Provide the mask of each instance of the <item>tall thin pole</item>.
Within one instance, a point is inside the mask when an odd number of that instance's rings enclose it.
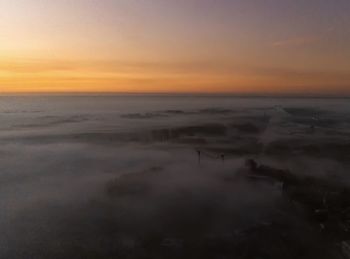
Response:
[[[198,148],[196,151],[197,151],[198,159],[198,164],[202,163],[201,162],[201,152]]]

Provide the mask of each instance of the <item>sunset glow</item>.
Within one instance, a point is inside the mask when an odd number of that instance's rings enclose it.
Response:
[[[178,0],[65,0],[55,1],[33,0],[0,0],[0,93],[103,92],[146,92],[177,93],[181,92],[212,93],[228,92],[242,94],[251,93],[294,94],[350,94],[350,2],[346,0],[329,1],[323,0],[298,1],[220,0]]]

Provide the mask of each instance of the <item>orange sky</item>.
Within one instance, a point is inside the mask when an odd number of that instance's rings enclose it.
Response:
[[[300,1],[212,0],[79,0],[46,1],[42,0],[0,0],[0,93],[46,92],[202,92],[260,93],[283,94],[287,93],[310,94],[350,94],[350,3],[344,0],[332,1],[314,0],[304,3]]]

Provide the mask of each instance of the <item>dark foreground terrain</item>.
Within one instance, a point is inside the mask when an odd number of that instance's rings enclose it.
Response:
[[[0,154],[1,216],[0,258],[188,258],[318,258],[350,258],[350,117],[347,111],[296,105],[288,107],[272,105],[261,107],[239,108],[154,109],[154,111],[113,114],[111,121],[118,120],[121,125],[130,125],[116,129],[106,118],[107,114],[43,115],[36,111],[35,120],[17,121],[8,129],[2,129]]]

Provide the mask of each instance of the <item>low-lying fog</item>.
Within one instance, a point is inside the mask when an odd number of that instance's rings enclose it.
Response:
[[[280,183],[251,180],[241,176],[246,173],[245,160],[252,159],[272,167],[289,171],[299,177],[309,177],[340,183],[347,186],[349,181],[350,127],[350,101],[345,99],[308,99],[264,98],[137,96],[60,97],[0,97],[0,258],[259,258],[343,258],[344,248],[336,249],[350,237],[342,235],[329,241],[329,235],[319,232],[325,227],[312,221],[283,195]]]

